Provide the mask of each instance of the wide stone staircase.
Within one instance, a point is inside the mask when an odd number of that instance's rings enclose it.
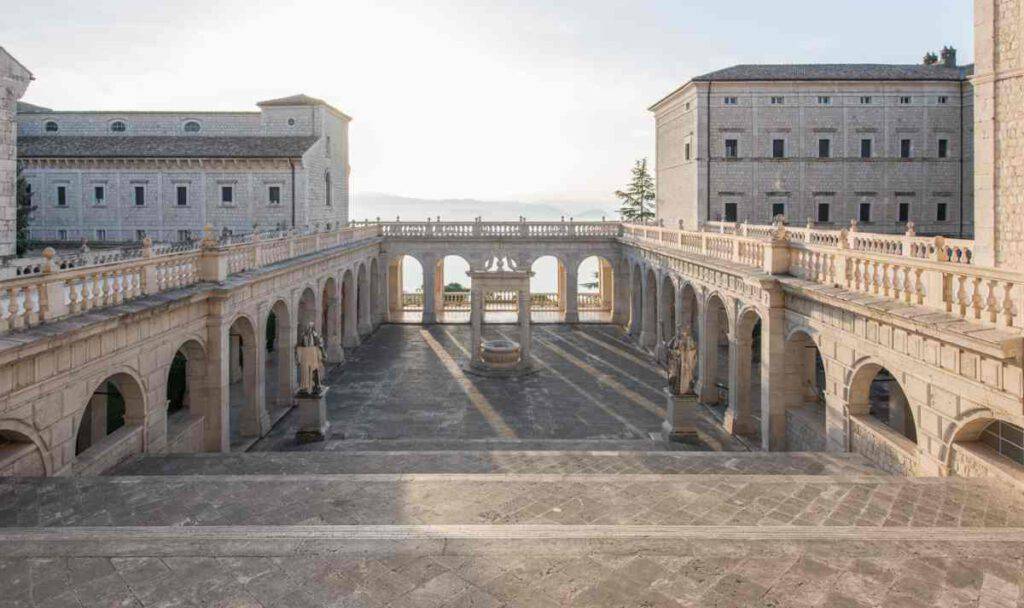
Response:
[[[0,606],[813,606],[1024,606],[1024,499],[981,479],[903,479],[884,474],[855,454],[677,452],[643,441],[516,441],[369,440],[327,442],[321,451],[140,456],[104,477],[7,480],[0,482]]]

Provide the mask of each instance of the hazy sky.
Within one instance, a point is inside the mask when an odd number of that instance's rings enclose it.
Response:
[[[24,1],[0,23],[0,43],[36,74],[25,100],[60,109],[184,109],[255,110],[255,101],[302,92],[327,100],[354,117],[351,134],[353,189],[431,198],[461,197],[555,201],[604,201],[624,182],[633,159],[653,154],[653,119],[645,108],[694,75],[738,63],[821,62],[918,62],[925,51],[950,43],[958,48],[961,60],[972,61],[972,17],[970,0],[787,0],[615,1],[539,0],[462,2],[457,0],[296,2],[181,0],[174,3],[102,0],[68,2]]]

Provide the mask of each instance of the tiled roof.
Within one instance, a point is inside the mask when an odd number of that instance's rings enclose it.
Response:
[[[748,64],[729,67],[695,77],[691,80],[699,82],[718,81],[765,81],[788,80],[908,80],[925,81],[929,80],[950,81],[963,80],[972,70],[973,66],[959,67],[883,64],[791,64],[769,65]]]
[[[322,105],[347,118],[351,118],[339,109],[318,98],[314,98],[304,94],[299,94],[290,96],[263,101],[257,103],[257,107],[276,107],[299,106],[311,106]]]
[[[16,105],[16,113],[19,114],[42,113],[50,113],[54,111],[52,109],[22,101],[18,101]]]
[[[299,157],[317,141],[318,137],[254,136],[244,137],[189,136],[53,136],[27,136],[18,138],[18,156],[22,158],[270,158]]]

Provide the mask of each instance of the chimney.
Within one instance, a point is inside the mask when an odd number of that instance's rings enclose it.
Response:
[[[956,49],[953,47],[944,46],[940,54],[941,60],[943,66],[953,68],[957,67]]]

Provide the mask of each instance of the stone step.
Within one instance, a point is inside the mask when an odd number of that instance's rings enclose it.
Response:
[[[125,476],[3,480],[0,484],[0,527],[255,525],[593,525],[683,525],[923,527],[1024,527],[1024,499],[986,480],[953,478],[903,478],[875,475],[844,476],[585,474],[353,474],[345,475],[245,475]]]
[[[883,473],[857,454],[635,451],[542,451],[465,449],[461,450],[395,451],[378,450],[360,451],[346,449],[341,451],[307,452],[278,452],[142,455],[120,466],[113,473],[119,475],[275,475],[416,473],[597,474],[844,475],[878,475]]]

